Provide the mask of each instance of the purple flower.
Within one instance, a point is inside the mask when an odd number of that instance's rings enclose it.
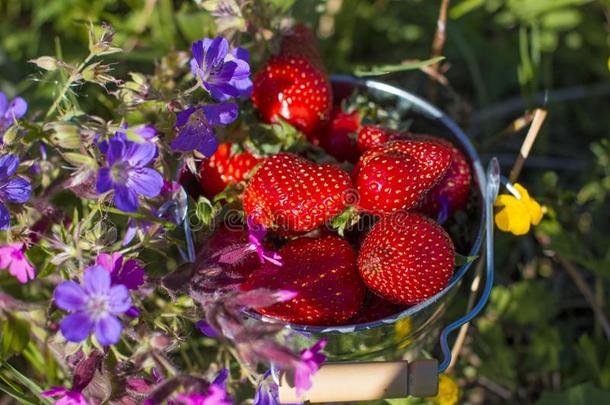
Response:
[[[83,287],[72,281],[63,282],[56,287],[54,294],[55,303],[60,308],[72,312],[61,321],[60,326],[62,333],[67,340],[73,342],[80,342],[86,339],[89,335],[93,331],[99,343],[104,346],[112,345],[118,342],[122,329],[122,325],[117,316],[124,313],[130,309],[132,303],[127,287],[121,284],[112,286],[110,273],[101,266],[95,265],[85,270]]]
[[[266,260],[277,266],[281,266],[283,265],[281,256],[277,252],[267,251],[264,247],[262,242],[268,230],[261,224],[255,224],[251,216],[247,217],[248,233],[248,238],[250,243],[247,249],[255,251],[258,254],[260,263],[263,264]]]
[[[227,104],[208,105],[191,107],[177,114],[176,124],[175,125],[178,130],[178,135],[171,144],[173,151],[182,151],[189,152],[194,150],[198,151],[207,157],[211,156],[216,150],[218,145],[218,141],[214,132],[214,126],[225,125],[232,123],[238,117],[238,106],[234,103],[225,103]]]
[[[279,396],[279,389],[278,384],[274,381],[271,370],[268,370],[264,375],[257,388],[254,399],[252,405],[280,405]]]
[[[104,193],[114,189],[114,202],[117,208],[125,212],[136,212],[139,206],[138,195],[151,198],[160,194],[163,183],[163,177],[153,168],[146,167],[153,159],[157,152],[156,146],[150,142],[138,143],[124,139],[120,135],[116,136],[108,141],[106,156],[106,166],[100,168],[97,174],[96,188],[98,193]]]
[[[52,387],[48,390],[41,393],[40,395],[43,397],[61,397],[52,404],[57,405],[90,405],[81,392],[69,390],[63,387],[59,387],[55,386],[57,387]]]
[[[23,251],[23,243],[12,243],[0,247],[0,269],[8,269],[9,273],[16,278],[20,283],[24,284],[28,282],[28,280],[33,280],[35,276],[34,268],[25,255]]]
[[[24,116],[27,111],[27,103],[23,98],[19,97],[14,98],[9,104],[8,99],[4,93],[0,91],[0,145],[2,142],[2,136],[14,123],[17,120]]]
[[[203,320],[201,320],[196,322],[195,326],[199,329],[200,332],[206,336],[211,338],[215,338],[218,337],[218,334],[211,325],[207,322]]]
[[[9,228],[10,222],[10,215],[8,209],[5,205],[7,202],[20,203],[24,203],[30,199],[31,195],[31,184],[25,179],[15,175],[17,169],[19,165],[19,158],[11,153],[0,157],[0,230],[5,230]]]
[[[325,347],[327,342],[324,339],[319,341],[310,348],[301,351],[300,356],[300,362],[297,363],[294,370],[294,381],[297,393],[300,396],[300,392],[308,390],[311,386],[311,376],[317,372],[321,365],[327,357],[319,352]]]
[[[218,101],[224,101],[233,97],[249,97],[252,89],[252,83],[250,79],[249,52],[242,48],[236,48],[230,51],[228,41],[220,36],[214,39],[207,38],[193,43],[192,48],[191,70],[200,85]]]
[[[144,269],[136,260],[132,259],[124,260],[123,256],[120,253],[116,252],[111,255],[106,253],[100,253],[97,257],[96,264],[102,267],[110,273],[111,277],[111,285],[115,285],[122,284],[130,290],[137,290],[144,282]]]
[[[128,127],[127,123],[123,123],[118,131],[115,132],[115,135],[120,136],[126,139],[138,142],[146,141],[150,141],[159,133],[154,126],[150,125],[140,125],[132,127]]]

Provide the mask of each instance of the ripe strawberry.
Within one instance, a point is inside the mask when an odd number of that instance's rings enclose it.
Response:
[[[262,224],[269,228],[278,227],[282,230],[298,232],[307,232],[316,228],[340,213],[346,206],[345,198],[351,190],[351,183],[348,173],[334,166],[326,164],[320,165],[293,154],[281,153],[266,159],[254,175],[247,186],[243,197],[243,206],[247,215],[251,215],[256,223]]]
[[[426,195],[419,210],[431,216],[436,217],[443,209],[444,204],[446,208],[445,215],[449,215],[465,207],[468,201],[470,191],[471,173],[470,166],[461,151],[448,141],[439,138],[429,137],[444,145],[450,149],[452,157],[452,162],[445,175],[436,186],[431,189]]]
[[[280,55],[285,56],[302,56],[311,62],[314,66],[323,71],[324,69],[321,55],[319,51],[318,42],[316,36],[310,28],[300,23],[294,26],[290,32],[285,35],[282,39],[280,51]]]
[[[329,81],[325,73],[318,68],[305,57],[296,55],[281,56],[273,56],[262,69],[254,76],[253,85],[252,101],[264,121],[273,122],[279,116],[297,128],[310,137],[315,133],[316,129],[326,124],[330,117],[332,104],[332,92]]]
[[[360,127],[360,114],[356,111],[349,113],[344,112],[340,107],[333,110],[332,118],[330,123],[319,136],[320,144],[325,151],[334,157],[340,162],[348,161],[354,163],[358,160],[360,153],[356,145],[355,137],[352,137]]]
[[[383,319],[390,316],[395,315],[406,309],[406,306],[401,305],[397,305],[382,298],[374,294],[369,294],[359,312],[354,317],[349,320],[349,324],[356,324],[372,322]]]
[[[244,180],[246,176],[261,160],[255,157],[250,152],[242,152],[231,155],[232,143],[225,143],[220,145],[215,153],[209,158],[203,160],[200,169],[200,185],[204,195],[210,198],[222,191],[229,185]]]
[[[455,256],[453,243],[444,229],[432,220],[417,213],[402,212],[384,218],[374,226],[362,245],[358,259],[358,266],[361,277],[370,290],[388,300],[397,304],[408,305],[418,304],[442,290],[447,284],[453,273]]]
[[[372,147],[377,146],[392,140],[398,140],[402,135],[397,131],[373,125],[366,125],[361,128],[357,136],[357,145],[360,152],[364,152]]]
[[[357,205],[364,211],[376,214],[387,214],[416,207],[423,197],[443,176],[451,163],[451,153],[448,148],[437,143],[418,141],[396,140],[369,149],[363,154],[354,170],[353,175],[360,200]]]
[[[357,313],[362,304],[366,290],[358,274],[356,266],[356,255],[349,243],[338,237],[328,236],[319,239],[301,238],[288,242],[279,252],[283,260],[283,266],[279,267],[268,263],[263,265],[240,287],[244,290],[262,288],[287,290],[297,292],[297,296],[291,300],[258,310],[263,314],[293,323],[315,325],[337,325],[343,323]]]

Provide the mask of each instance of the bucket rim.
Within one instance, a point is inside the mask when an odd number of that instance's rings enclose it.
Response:
[[[478,153],[463,130],[444,112],[420,97],[408,91],[387,83],[374,80],[362,79],[345,75],[330,75],[332,84],[347,84],[392,94],[417,106],[419,110],[445,126],[459,142],[459,148],[466,153],[473,170],[473,183],[476,187],[483,202],[484,190],[486,182],[485,172]],[[453,275],[446,287],[435,295],[416,305],[408,308],[394,315],[381,319],[365,323],[347,325],[329,326],[307,325],[286,322],[251,311],[245,311],[247,316],[261,321],[281,324],[285,327],[297,332],[309,334],[348,333],[378,328],[412,316],[428,307],[439,300],[454,289],[475,262],[471,261],[462,265]],[[485,223],[485,210],[481,209],[480,221],[476,236],[468,255],[475,256],[479,254],[483,240]]]

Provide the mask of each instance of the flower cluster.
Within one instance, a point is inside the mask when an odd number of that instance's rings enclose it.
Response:
[[[31,282],[31,292],[53,287],[42,295],[48,300],[45,322],[24,303],[15,298],[16,322],[28,319],[37,343],[29,346],[33,357],[46,358],[39,349],[51,354],[65,377],[64,386],[50,386],[39,394],[60,404],[88,405],[107,402],[110,394],[120,403],[226,405],[232,403],[233,385],[243,384],[239,379],[232,381],[228,369],[222,369],[213,380],[204,378],[198,368],[182,371],[173,366],[175,347],[201,357],[202,340],[212,341],[213,350],[228,343],[234,347],[232,354],[251,371],[259,362],[292,371],[299,390],[309,389],[311,376],[324,360],[323,341],[298,353],[287,348],[277,338],[280,326],[245,322],[243,311],[293,299],[296,292],[261,289],[243,292],[234,287],[242,279],[222,270],[250,256],[255,264],[271,263],[281,267],[282,259],[266,241],[267,230],[247,219],[243,240],[220,255],[215,252],[199,253],[196,265],[190,264],[201,235],[190,228],[195,212],[188,206],[199,196],[187,193],[176,174],[215,154],[219,144],[218,136],[240,126],[240,110],[252,91],[248,50],[231,46],[225,37],[205,38],[192,44],[192,57],[180,61],[175,70],[197,84],[190,88],[162,92],[163,80],[133,72],[127,83],[112,76],[111,65],[103,63],[103,56],[121,51],[112,44],[115,35],[107,24],[90,31],[90,56],[81,64],[68,63],[46,55],[31,61],[51,75],[58,71],[66,92],[88,82],[103,86],[116,101],[117,116],[111,122],[81,110],[62,91],[46,112],[34,111],[27,122],[23,122],[28,106],[23,97],[10,100],[0,92],[0,231],[0,280],[7,276],[11,290]],[[256,398],[270,397],[277,404],[277,387],[261,382]],[[209,367],[213,373],[226,363],[219,360]],[[189,327],[203,332],[187,339]],[[254,373],[250,381],[265,381]],[[209,217],[219,214],[215,205]],[[27,286],[19,296],[28,296]],[[4,322],[3,305],[0,322]]]

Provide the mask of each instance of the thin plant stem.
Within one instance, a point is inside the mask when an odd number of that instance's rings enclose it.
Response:
[[[76,69],[71,73],[66,82],[64,86],[45,115],[45,119],[48,119],[55,111],[59,106],[63,98],[70,87],[77,79],[78,76],[82,70],[92,59],[95,55],[93,53],[89,53],[89,54],[82,63],[78,65]]]
[[[437,22],[437,27],[432,45],[431,58],[433,58],[441,56],[446,39],[446,30],[447,12],[450,0],[442,0],[442,1]],[[430,101],[434,102],[437,94],[437,88],[436,83],[432,80],[428,80],[428,97]],[[430,66],[431,76],[438,72],[440,67],[440,62]]]

